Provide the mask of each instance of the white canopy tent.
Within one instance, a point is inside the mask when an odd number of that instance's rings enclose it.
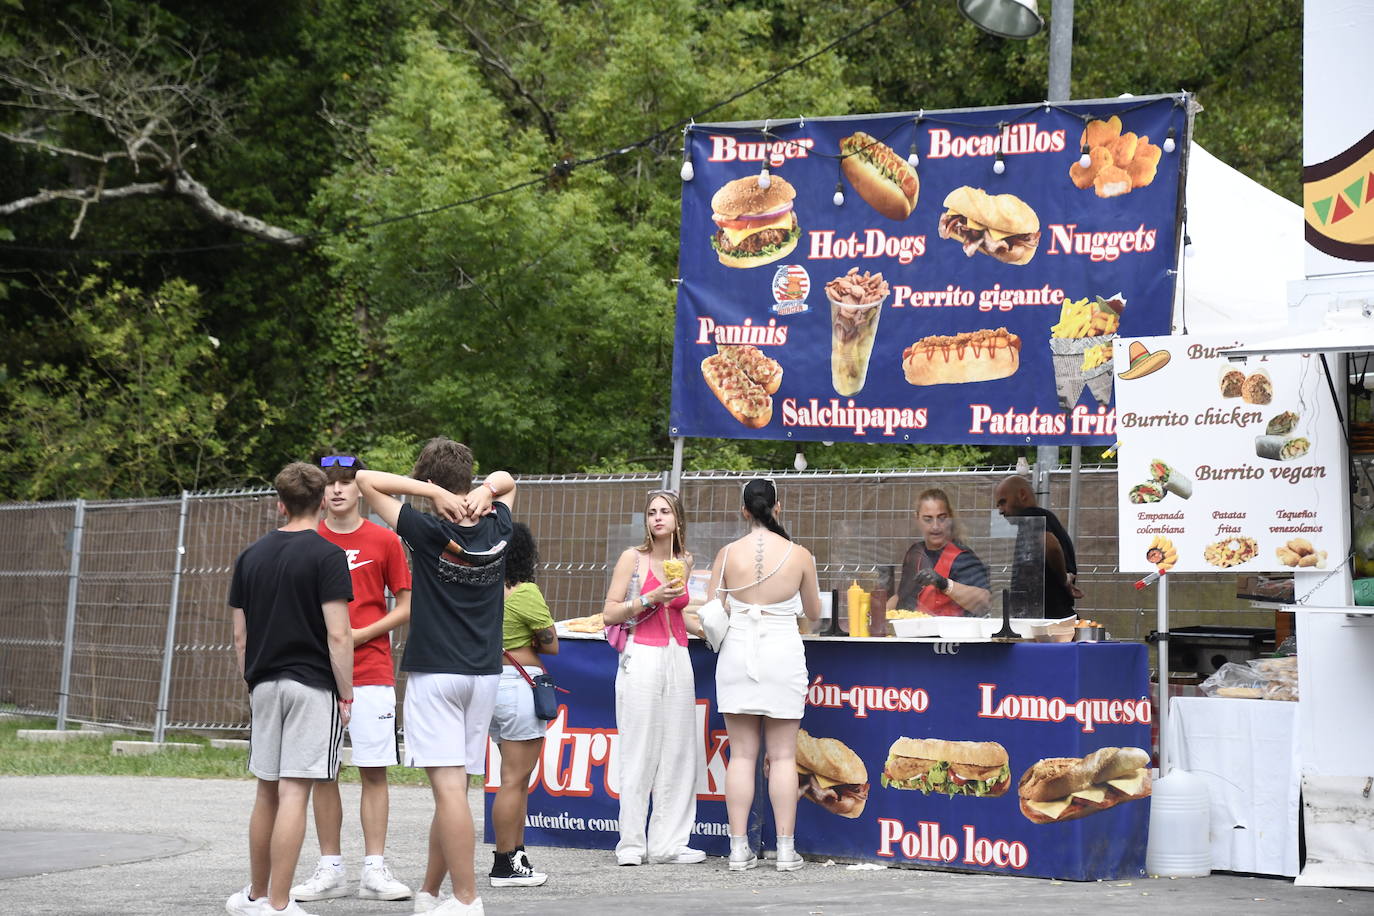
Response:
[[[1194,143],[1190,150],[1186,183],[1186,230],[1192,250],[1180,259],[1174,306],[1174,333],[1266,335],[1279,332],[1287,325],[1288,284],[1304,276],[1303,209],[1240,173]]]

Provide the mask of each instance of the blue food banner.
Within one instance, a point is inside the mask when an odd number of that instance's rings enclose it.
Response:
[[[1145,645],[1121,643],[969,644],[808,638],[806,646],[810,684],[796,760],[805,795],[798,804],[795,844],[805,856],[1078,880],[1113,879],[1143,875],[1149,815],[1151,718]],[[566,638],[550,667],[567,693],[558,717],[548,724],[544,752],[531,778],[525,844],[613,849],[618,837],[618,788],[614,693],[615,652],[602,640]],[[697,687],[697,812],[692,845],[714,855],[728,855],[728,826],[723,793],[729,743],[713,690],[715,656],[693,639],[691,652]],[[486,840],[492,842],[491,802],[499,783],[499,748],[488,744]],[[774,845],[767,790],[761,784],[755,794],[755,819],[767,847]]]
[[[1186,96],[1153,96],[1104,101],[783,121],[691,125],[684,140],[693,178],[684,181],[670,432],[677,436],[902,443],[1085,444],[1115,442],[1111,346],[1117,337],[1170,334],[1183,167],[1189,128]]]

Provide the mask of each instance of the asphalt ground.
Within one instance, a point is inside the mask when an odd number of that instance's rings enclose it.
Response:
[[[713,857],[701,865],[616,867],[611,852],[534,847],[529,850],[536,867],[551,874],[543,888],[484,888],[492,847],[478,843],[479,886],[489,914],[656,914],[799,914],[823,916],[858,914],[1014,913],[1018,916],[1061,916],[1066,913],[1288,914],[1374,914],[1374,891],[1295,887],[1291,880],[1219,873],[1203,878],[1154,878],[1106,882],[1067,882],[910,869],[849,868],[843,863],[810,862],[800,872],[778,873],[766,863],[749,873],[728,873],[724,859]],[[247,881],[246,831],[254,793],[253,781],[170,779],[139,777],[66,776],[0,778],[0,913],[84,915],[222,913],[225,899]],[[427,788],[392,787],[388,861],[398,878],[415,887],[422,875],[431,798]],[[384,903],[351,897],[307,904],[306,911],[323,916],[411,913],[411,902]],[[345,824],[342,849],[354,882],[361,866],[361,835],[356,820],[359,786],[344,783]],[[309,877],[317,852],[313,826],[308,831],[296,880]],[[473,790],[469,797],[481,837],[481,791]]]

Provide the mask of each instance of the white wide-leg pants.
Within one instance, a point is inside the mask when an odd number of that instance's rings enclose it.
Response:
[[[621,658],[615,685],[620,797],[619,822],[620,839],[615,851],[619,862],[655,861],[675,857],[688,842],[695,820],[697,778],[703,755],[701,738],[696,732],[694,679],[688,650],[670,639],[667,647],[637,645],[632,638]],[[648,816],[652,797],[652,817]]]

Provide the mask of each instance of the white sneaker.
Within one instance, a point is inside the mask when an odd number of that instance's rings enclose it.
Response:
[[[411,891],[409,887],[395,879],[388,866],[383,864],[375,866],[364,866],[357,894],[359,898],[393,901],[411,898]]]
[[[347,884],[345,871],[324,863],[319,863],[311,878],[301,884],[292,887],[290,892],[292,900],[311,901],[349,896],[350,890]]]
[[[658,864],[697,864],[705,861],[706,855],[704,851],[685,846],[674,855],[658,857],[654,860]]]
[[[251,883],[229,897],[224,907],[228,913],[240,916],[253,916],[265,912],[267,905],[267,900],[266,896],[255,899],[250,899]]]
[[[429,911],[437,916],[484,916],[484,908],[482,899],[478,896],[470,904],[464,904],[452,897],[436,908]]]
[[[758,858],[752,849],[747,848],[738,852],[732,850],[729,857],[728,870],[734,872],[749,870],[755,868],[758,863]]]
[[[801,869],[805,864],[805,860],[793,849],[786,855],[780,852],[776,860],[776,869],[779,871],[792,871]]]
[[[258,916],[267,916],[267,914],[281,914],[281,916],[316,916],[307,912],[293,899],[291,900],[286,908],[282,910],[277,910],[272,907],[266,898],[260,898],[263,903],[262,907],[257,912]]]
[[[441,892],[441,896],[435,896],[421,890],[416,892],[414,899],[413,913],[427,913],[434,910],[450,898]]]

